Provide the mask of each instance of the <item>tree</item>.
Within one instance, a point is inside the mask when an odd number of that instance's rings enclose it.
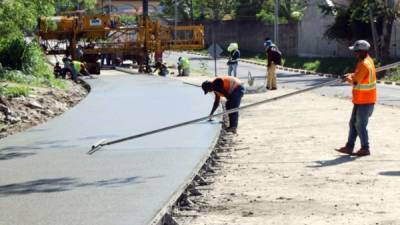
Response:
[[[293,23],[299,21],[303,15],[304,10],[306,9],[307,3],[306,1],[302,0],[279,0],[279,23]],[[262,21],[268,23],[273,23],[275,19],[274,13],[275,1],[277,0],[267,0],[269,1],[264,1],[264,5],[263,3],[262,8],[257,14],[257,18]]]
[[[377,29],[377,45],[378,52],[376,53],[378,57],[382,62],[386,62],[390,55],[390,46],[393,24],[396,19],[400,17],[400,2],[392,0],[353,0],[348,7],[342,6],[329,7],[327,6],[321,6],[323,12],[327,15],[335,15],[335,20],[333,24],[329,26],[325,34],[328,38],[346,42],[346,43],[350,43],[358,39],[363,39],[372,40],[371,19],[369,13],[370,7],[373,14],[372,16],[375,20],[375,24]]]
[[[73,3],[78,3],[82,6],[87,7],[94,7],[96,0],[73,0],[75,1],[66,0],[0,0],[0,63],[5,68],[12,70],[20,70],[33,75],[43,72],[46,68],[44,56],[37,43],[33,42],[27,43],[25,36],[32,34],[37,29],[38,23],[38,18],[41,16],[50,16],[55,14],[56,10],[56,4],[65,5]],[[75,8],[67,8],[71,10]]]

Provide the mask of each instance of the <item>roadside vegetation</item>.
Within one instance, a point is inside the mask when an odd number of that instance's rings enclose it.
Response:
[[[96,0],[77,0],[73,1],[61,0],[56,1],[52,0],[33,0],[29,1],[23,0],[4,0],[0,2],[0,77],[1,87],[0,96],[15,97],[29,94],[29,86],[42,87],[53,87],[62,89],[66,87],[65,82],[55,79],[47,63],[46,57],[34,36],[38,26],[37,21],[40,16],[50,16],[61,10],[70,10],[79,7],[85,7],[94,6]]]

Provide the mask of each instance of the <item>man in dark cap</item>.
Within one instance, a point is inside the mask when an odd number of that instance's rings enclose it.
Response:
[[[241,100],[244,94],[245,89],[240,80],[234,77],[226,76],[221,76],[223,77],[218,77],[213,80],[207,80],[202,83],[202,88],[205,94],[210,92],[214,92],[215,96],[214,102],[209,118],[211,119],[215,111],[218,107],[220,102],[220,98],[223,97],[227,98],[226,105],[226,110],[237,108],[240,106]],[[229,126],[225,131],[236,133],[238,124],[239,112],[234,112],[229,114]]]

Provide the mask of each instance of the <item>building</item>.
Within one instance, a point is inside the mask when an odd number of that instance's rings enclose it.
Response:
[[[107,13],[110,11],[114,13],[121,14],[137,15],[142,13],[142,6],[143,0],[97,0],[97,7],[104,10],[102,11]],[[159,1],[153,0],[148,0],[149,2],[149,13],[156,12],[160,11],[159,10]]]

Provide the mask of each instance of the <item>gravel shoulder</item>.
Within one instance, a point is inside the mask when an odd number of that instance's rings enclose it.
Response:
[[[351,100],[322,96],[312,93],[305,93],[300,95],[263,105],[241,112],[237,136],[226,134],[221,138],[224,142],[215,148],[220,158],[213,174],[208,174],[207,180],[212,184],[198,188],[203,195],[199,197],[191,197],[190,200],[195,203],[190,209],[175,212],[175,218],[181,225],[264,224],[387,224],[400,224],[400,190],[397,185],[400,180],[400,155],[397,151],[400,147],[400,129],[399,108],[377,105],[369,125],[371,148],[371,156],[359,158],[341,155],[333,150],[344,145],[347,137],[348,123],[352,108]],[[280,89],[276,91],[257,94],[248,94],[243,97],[242,105],[295,91],[289,89]],[[199,83],[207,77],[189,77],[182,80]]]
[[[23,96],[11,98],[0,97],[0,139],[12,134],[23,131],[34,126],[45,122],[50,119],[59,115],[75,105],[86,96],[88,92],[82,85],[74,83],[69,80],[65,80],[66,86],[64,90],[53,88],[30,87],[31,89],[29,96]]]

